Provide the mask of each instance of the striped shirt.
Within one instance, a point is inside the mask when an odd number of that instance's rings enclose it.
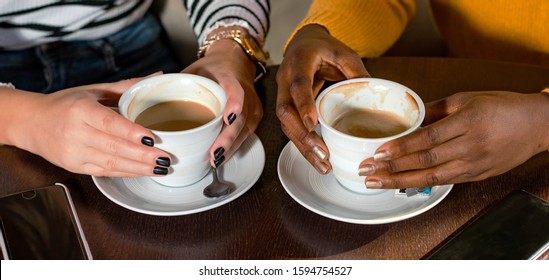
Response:
[[[225,26],[238,25],[246,28],[253,36],[257,38],[260,43],[263,43],[266,35],[269,29],[270,0],[242,0],[238,1],[230,0],[184,0],[184,5],[188,12],[190,22],[194,32],[197,36],[201,44],[209,32],[219,26]]]
[[[116,32],[131,24],[143,16],[152,4],[153,0],[0,0],[0,50],[19,50],[50,42],[59,41],[89,40],[101,38]],[[262,43],[269,28],[269,19],[270,5],[269,0],[179,0],[184,2],[190,20],[191,26],[200,43],[211,30],[221,26],[230,26],[237,25],[245,28]]]

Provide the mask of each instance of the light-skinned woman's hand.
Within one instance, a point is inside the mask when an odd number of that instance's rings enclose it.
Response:
[[[429,186],[477,181],[501,174],[521,164],[536,154],[549,150],[549,94],[524,94],[494,91],[495,92],[461,92],[442,100],[426,104],[426,117],[424,127],[411,134],[384,144],[376,152],[375,156],[362,162],[359,168],[359,175],[367,175],[365,183],[368,188],[400,188]]]
[[[286,51],[285,56],[278,70],[276,78],[278,85],[276,112],[281,122],[283,131],[296,146],[301,153],[320,174],[327,174],[332,170],[329,161],[329,151],[322,139],[316,134],[315,130],[318,124],[318,119],[315,104],[315,99],[325,81],[337,81],[351,78],[370,77],[357,53],[330,35],[324,27],[315,24],[306,26],[299,30],[288,45]]]
[[[152,146],[154,137],[150,131],[126,119],[105,105],[115,105],[123,91],[142,79],[133,79],[112,83],[96,84],[66,89],[48,95],[12,90],[3,90],[0,96],[3,102],[0,125],[3,129],[0,139],[4,144],[14,145],[39,155],[52,163],[72,172],[97,176],[124,177],[151,176],[164,174],[170,162],[168,154]]]
[[[221,39],[210,45],[204,56],[182,71],[185,73],[190,73],[200,75],[216,81],[225,91],[227,95],[227,101],[223,118],[224,124],[221,132],[210,148],[210,164],[213,166],[218,166],[230,158],[247,138],[251,134],[255,131],[263,115],[263,110],[261,102],[257,95],[253,84],[256,72],[256,66],[244,52],[242,48],[234,41],[227,39]]]

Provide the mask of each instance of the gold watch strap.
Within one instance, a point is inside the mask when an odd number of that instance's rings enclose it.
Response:
[[[202,46],[198,49],[197,56],[199,59],[203,57],[210,46],[215,42],[219,40],[226,39],[232,40],[238,43],[249,58],[256,64],[257,74],[254,82],[260,78],[267,73],[266,65],[266,61],[268,57],[268,53],[262,49],[255,39],[249,35],[245,35],[241,30],[235,29],[230,29],[221,31],[206,39],[205,40]]]

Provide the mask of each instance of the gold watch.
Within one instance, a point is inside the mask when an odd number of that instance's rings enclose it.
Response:
[[[256,68],[257,72],[254,82],[260,78],[267,73],[266,64],[269,56],[268,52],[264,51],[253,37],[250,35],[237,29],[230,29],[221,31],[210,37],[205,40],[203,45],[199,49],[197,54],[198,58],[202,58],[205,54],[208,48],[215,42],[222,39],[228,39],[233,40],[238,43],[247,55],[257,66]]]

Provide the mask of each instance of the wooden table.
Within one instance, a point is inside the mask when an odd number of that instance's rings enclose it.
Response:
[[[265,116],[257,131],[266,151],[265,168],[258,182],[245,194],[229,204],[204,212],[183,216],[165,217],[151,216],[130,211],[112,202],[97,189],[90,176],[73,174],[50,164],[39,157],[14,147],[0,146],[0,195],[46,186],[58,182],[66,184],[72,195],[93,255],[95,259],[420,259],[481,211],[499,200],[514,189],[523,189],[545,199],[549,199],[549,152],[537,155],[524,164],[505,174],[479,182],[456,185],[447,197],[434,208],[418,216],[396,223],[377,225],[356,225],[332,220],[309,211],[293,200],[285,191],[278,178],[277,171],[278,156],[288,140],[281,131],[279,122],[274,112],[276,96],[275,67],[270,67],[269,75],[256,85],[265,107]],[[389,79],[402,83],[415,90],[428,102],[459,91],[474,90],[505,90],[521,92],[536,92],[549,84],[549,68],[473,60],[434,58],[393,58],[368,59],[365,63],[372,76]]]

